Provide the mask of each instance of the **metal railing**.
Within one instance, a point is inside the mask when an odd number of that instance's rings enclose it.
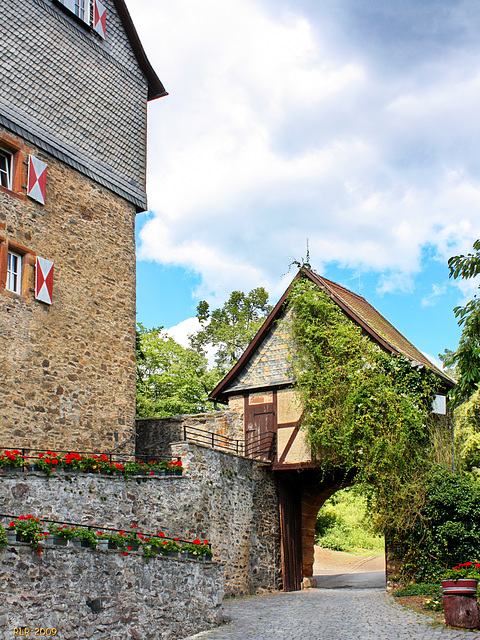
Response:
[[[268,432],[260,435],[256,435],[252,434],[247,437],[247,441],[245,444],[245,457],[272,462],[275,458],[276,452],[276,432]]]
[[[120,529],[92,524],[65,522],[66,521],[54,520],[33,516],[38,518],[42,524],[45,523],[53,524],[75,528],[81,528],[96,532],[107,532],[117,534],[121,532],[126,533],[127,529]],[[134,532],[128,527],[128,533],[134,534],[138,539],[141,542],[139,535],[145,538],[158,537],[159,533],[147,533],[143,531],[139,531],[136,527]],[[181,543],[192,544],[193,541],[165,535],[161,535],[162,539],[169,540],[174,540]],[[10,522],[17,520],[20,516],[19,515],[5,514],[0,514],[0,518],[4,521],[7,520]],[[207,544],[211,549],[211,542]]]
[[[273,462],[276,452],[276,433],[270,432],[257,437],[250,437],[246,443],[244,440],[236,439],[194,427],[183,425],[183,440],[210,447],[238,455],[254,459]]]
[[[68,454],[75,453],[88,458],[107,456],[109,463],[125,463],[137,461],[147,463],[159,462],[161,460],[165,460],[176,461],[180,460],[180,456],[163,455],[159,456],[151,455],[123,454],[119,454],[114,452],[88,451],[80,451],[73,449],[64,450],[54,449],[41,449],[36,447],[30,448],[22,447],[18,447],[14,445],[6,446],[1,445],[0,448],[0,456],[5,454],[6,451],[12,452],[17,450],[20,456],[22,456],[25,462],[23,469],[27,466],[29,460],[34,461],[40,458],[39,454],[43,454],[43,457],[48,457],[45,454],[56,455],[61,457]]]

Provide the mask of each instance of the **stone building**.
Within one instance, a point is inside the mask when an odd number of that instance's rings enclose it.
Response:
[[[123,0],[4,0],[0,5],[1,80],[0,85],[0,424],[3,446],[91,450],[110,450],[129,439],[134,432],[135,390],[135,258],[134,231],[135,213],[145,210],[146,103],[167,93],[148,61]]]
[[[282,564],[284,586],[288,590],[298,589],[302,578],[312,576],[316,514],[321,506],[346,480],[342,469],[330,476],[319,470],[319,463],[306,440],[304,432],[301,428],[302,408],[293,386],[294,378],[289,352],[288,310],[286,303],[290,285],[238,362],[210,395],[213,399],[228,404],[229,410],[242,417],[243,436],[245,440],[245,456],[253,457],[263,456],[271,462],[271,469],[276,476],[279,494],[282,547]],[[442,414],[446,414],[446,394],[455,382],[432,363],[364,298],[330,281],[303,267],[295,278],[303,275],[334,301],[349,319],[357,325],[378,347],[394,356],[403,355],[409,359],[413,367],[426,367],[438,375],[439,389],[433,411]]]

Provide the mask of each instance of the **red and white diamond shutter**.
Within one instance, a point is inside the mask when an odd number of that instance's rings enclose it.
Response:
[[[105,39],[106,27],[106,7],[98,0],[94,0],[94,13],[93,28],[101,37]]]
[[[35,298],[48,304],[52,304],[53,278],[53,271],[54,263],[41,257],[36,257],[36,267],[35,290]]]
[[[43,205],[45,204],[47,172],[47,164],[41,161],[37,158],[29,154],[28,167],[27,195]]]

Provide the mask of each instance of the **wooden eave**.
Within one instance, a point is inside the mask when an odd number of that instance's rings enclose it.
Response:
[[[399,349],[377,331],[337,294],[331,282],[314,273],[302,266],[290,284],[236,364],[210,394],[210,398],[223,403],[228,402],[228,396],[225,392],[244,367],[270,330],[273,324],[280,316],[289,293],[295,281],[304,273],[312,282],[318,286],[341,308],[343,312],[365,331],[382,349],[395,356],[403,355],[413,362],[417,360],[411,355]],[[430,368],[442,381],[442,386],[445,391],[455,386],[455,382],[423,356],[419,364]],[[417,351],[413,344],[409,341],[363,298],[356,296],[360,299],[364,300],[378,316],[385,320],[401,337]]]
[[[162,83],[158,77],[147,57],[125,2],[124,0],[113,0],[116,9],[140,67],[147,78],[148,84],[148,101],[150,101],[168,95]]]

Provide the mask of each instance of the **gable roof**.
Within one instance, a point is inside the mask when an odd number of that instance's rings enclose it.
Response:
[[[139,65],[146,77],[148,82],[148,101],[168,95],[162,83],[155,72],[147,57],[125,2],[124,0],[113,0],[114,5],[120,18],[131,46],[138,61]]]
[[[350,318],[366,332],[381,348],[393,355],[404,355],[412,362],[412,366],[425,366],[435,373],[442,380],[442,387],[449,389],[455,385],[455,381],[443,371],[437,367],[364,298],[302,266],[299,271],[262,326],[236,364],[211,393],[210,397],[221,402],[225,402],[230,394],[229,388],[248,363],[282,313],[288,295],[294,282],[303,274],[329,296],[343,311]]]

